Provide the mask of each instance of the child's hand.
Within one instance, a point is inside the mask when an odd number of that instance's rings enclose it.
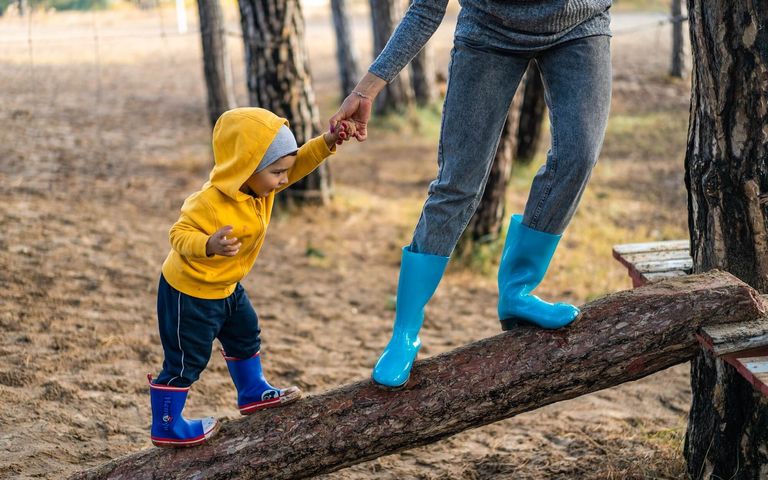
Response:
[[[215,254],[225,256],[235,256],[238,252],[241,244],[236,237],[228,238],[227,237],[233,230],[233,226],[227,225],[218,230],[208,238],[206,245],[206,255],[211,256]]]
[[[338,123],[335,129],[324,134],[324,139],[330,149],[334,144],[339,145],[346,141],[350,140],[355,135],[356,131],[354,123],[346,120],[343,120]]]

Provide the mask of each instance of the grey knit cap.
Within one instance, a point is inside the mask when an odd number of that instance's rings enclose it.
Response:
[[[256,170],[256,172],[260,172],[276,161],[285,156],[295,154],[298,149],[297,143],[293,134],[287,126],[282,125],[277,134],[268,148],[263,157]]]

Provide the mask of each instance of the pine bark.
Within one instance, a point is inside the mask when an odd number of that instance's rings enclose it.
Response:
[[[119,459],[72,477],[78,479],[277,479],[302,478],[329,472],[367,460],[440,440],[469,428],[475,428],[534,409],[636,379],[691,359],[698,349],[694,334],[701,326],[724,322],[750,322],[766,314],[767,304],[754,290],[725,272],[714,272],[679,278],[613,294],[584,306],[580,318],[568,328],[552,331],[522,327],[416,363],[409,383],[403,391],[393,392],[378,388],[368,379],[283,407],[225,423],[215,440],[208,445],[174,451],[153,448]]]
[[[236,106],[232,70],[226,43],[226,31],[224,17],[219,0],[198,0],[198,8],[200,23],[203,57],[204,73],[207,89],[207,105],[210,124],[212,128],[221,114]]]
[[[544,88],[539,69],[536,62],[531,62],[525,75],[524,82],[524,90],[517,135],[517,141],[516,160],[522,164],[527,164],[531,162],[536,154],[542,133],[544,117],[546,113],[546,105]]]
[[[400,11],[397,0],[370,0],[374,46],[373,44],[373,56],[376,57],[384,48],[400,18]],[[413,94],[407,69],[405,69],[378,94],[374,104],[374,109],[377,114],[398,113],[404,113],[413,101]]]
[[[239,0],[245,51],[247,81],[250,105],[267,109],[287,119],[299,145],[311,139],[320,132],[316,102],[312,85],[307,51],[305,43],[305,30],[303,14],[299,0]],[[294,203],[327,203],[330,199],[330,172],[326,163],[277,197],[283,202]]]
[[[694,62],[693,85],[686,162],[686,185],[688,189],[689,226],[694,273],[716,268],[728,271],[763,293],[768,292],[768,3],[755,1],[735,2],[720,0],[687,0]],[[685,446],[689,475],[695,479],[735,478],[742,479],[768,479],[768,401],[746,382],[732,367],[702,350],[692,363],[693,398]]]
[[[336,36],[336,51],[340,77],[340,99],[343,99],[355,88],[358,77],[358,56],[352,36],[351,27],[346,0],[331,0],[332,17]]]

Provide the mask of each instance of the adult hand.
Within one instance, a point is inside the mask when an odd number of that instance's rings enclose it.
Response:
[[[215,254],[225,256],[235,256],[238,252],[241,244],[236,237],[228,238],[227,237],[233,230],[233,226],[228,225],[221,228],[209,237],[206,246],[206,255],[211,256]]]
[[[323,134],[323,138],[330,150],[335,145],[340,145],[344,142],[351,140],[352,137],[354,137],[356,132],[354,124],[348,120],[340,120],[332,134],[330,131]]]
[[[357,85],[351,94],[346,97],[338,111],[329,119],[330,132],[334,132],[339,122],[343,120],[348,120],[353,123],[355,130],[353,136],[359,141],[365,141],[367,137],[367,124],[370,119],[373,101],[381,90],[387,85],[386,81],[369,72],[367,72]]]
[[[329,123],[331,132],[335,132],[341,121],[346,120],[350,121],[354,127],[354,132],[353,136],[359,141],[365,141],[367,137],[367,124],[370,118],[372,107],[372,99],[363,97],[353,93],[346,97],[338,111],[330,118]]]

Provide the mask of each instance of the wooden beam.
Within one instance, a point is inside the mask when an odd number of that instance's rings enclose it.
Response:
[[[613,257],[626,267],[634,288],[650,283],[691,273],[693,263],[690,254],[690,243],[686,240],[626,244],[613,246]]]
[[[365,379],[281,408],[226,422],[216,438],[206,446],[180,450],[149,449],[115,460],[72,477],[78,479],[269,479],[300,478],[330,472],[384,455],[431,443],[465,430],[488,424],[531,410],[636,379],[691,359],[699,349],[694,333],[702,326],[731,322],[748,322],[766,315],[768,305],[753,289],[727,273],[714,272],[682,277],[610,295],[585,305],[578,320],[563,330],[547,331],[531,327],[521,327],[416,363],[409,386],[401,392],[385,391]]]
[[[701,343],[710,351],[734,367],[753,387],[764,395],[768,397],[768,317],[763,317],[754,321],[735,324],[711,325],[702,328],[698,336]]]
[[[716,356],[724,356],[763,347],[768,347],[768,317],[749,322],[733,324],[711,325],[702,328],[701,335],[702,343],[710,349]]]

